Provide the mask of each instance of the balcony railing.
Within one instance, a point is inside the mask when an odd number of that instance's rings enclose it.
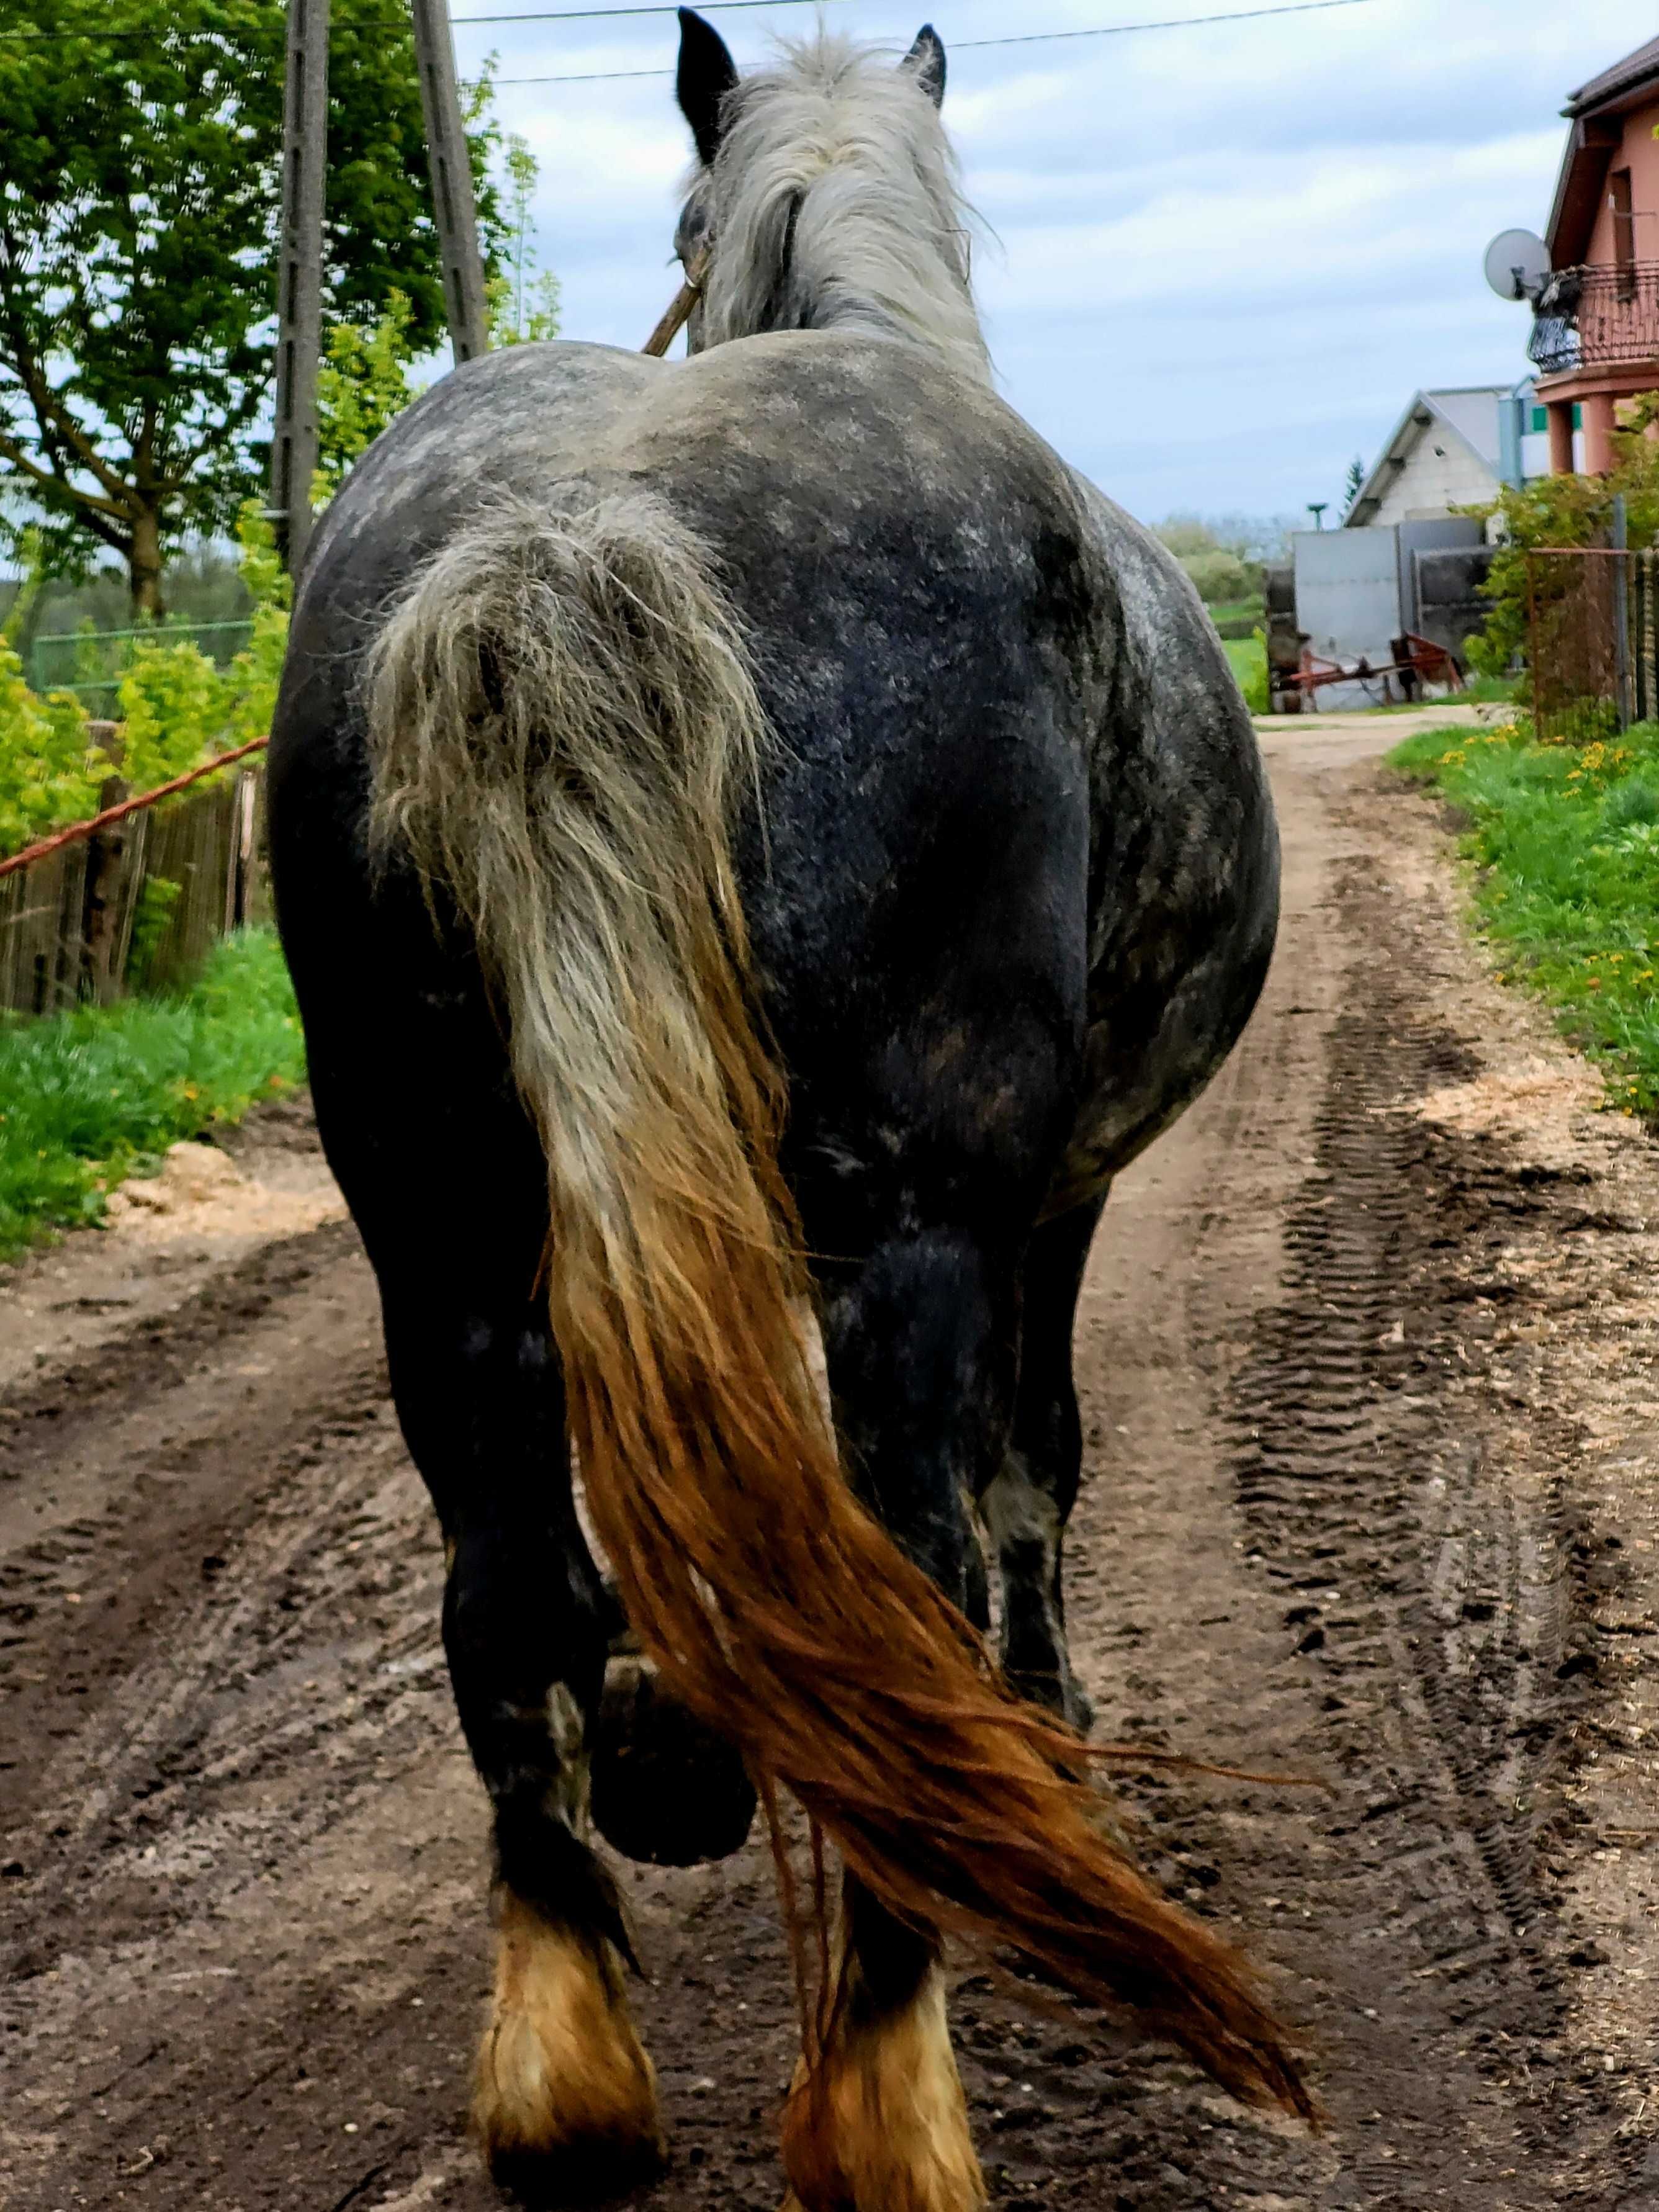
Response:
[[[1659,360],[1659,261],[1578,267],[1555,271],[1548,277],[1534,304],[1534,325],[1528,349],[1529,360],[1544,374]]]

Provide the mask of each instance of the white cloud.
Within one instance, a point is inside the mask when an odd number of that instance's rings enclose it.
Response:
[[[1528,0],[1389,0],[1252,22],[1077,42],[973,48],[965,40],[1165,12],[1133,0],[1050,0],[1025,14],[967,0],[934,20],[951,52],[947,115],[962,152],[968,191],[994,233],[975,264],[1005,393],[1063,452],[1135,511],[1288,509],[1336,493],[1352,453],[1372,454],[1417,386],[1509,380],[1524,372],[1525,314],[1485,291],[1480,255],[1498,228],[1544,224],[1564,137],[1558,111],[1569,91],[1652,33],[1648,0],[1599,0],[1593,15]],[[667,261],[687,142],[665,78],[502,88],[502,118],[529,138],[544,167],[536,213],[543,257],[562,277],[566,335],[639,344],[672,289]],[[495,46],[503,77],[672,65],[672,21],[646,17],[636,23],[501,26],[461,34],[464,68]],[[784,7],[718,18],[741,63],[760,58],[770,28],[805,28],[811,11]],[[902,46],[915,33],[909,13],[857,0],[826,11],[836,23]]]

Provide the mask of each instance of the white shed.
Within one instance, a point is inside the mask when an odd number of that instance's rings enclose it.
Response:
[[[1345,528],[1370,527],[1444,516],[1450,510],[1495,499],[1504,479],[1547,473],[1545,457],[1525,449],[1541,441],[1522,437],[1522,398],[1512,386],[1423,390],[1414,395],[1343,520]]]

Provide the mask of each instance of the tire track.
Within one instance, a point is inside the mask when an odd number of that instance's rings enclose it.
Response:
[[[1397,907],[1371,867],[1348,873],[1339,902],[1361,945],[1392,936],[1397,956],[1384,966],[1362,952],[1348,978],[1348,1012],[1333,1025],[1328,1083],[1316,1117],[1313,1169],[1286,1224],[1285,1297],[1262,1323],[1240,1377],[1237,1494],[1252,1542],[1325,1716],[1334,1758],[1358,1802],[1330,1832],[1351,1848],[1388,1905],[1364,1936],[1441,2019],[1441,2033],[1484,2052],[1489,2072],[1503,2075],[1516,2044],[1538,2045],[1560,2031],[1565,1999],[1540,1847],[1559,1802],[1551,1794],[1588,1696],[1571,1651],[1583,1637],[1571,1567],[1579,1528],[1558,1483],[1517,1492],[1485,1402],[1496,1390],[1475,1307],[1495,1286],[1481,1248],[1520,1233],[1549,1238],[1574,1212],[1570,1198],[1419,1118],[1417,1100],[1479,1072],[1464,1043],[1425,1015]],[[1545,2106],[1517,2097],[1516,2126],[1535,2150],[1553,2140]]]

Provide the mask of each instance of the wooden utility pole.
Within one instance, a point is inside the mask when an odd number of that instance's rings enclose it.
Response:
[[[288,0],[282,209],[279,266],[276,419],[271,456],[270,507],[282,556],[290,575],[299,574],[311,531],[310,491],[319,458],[317,393],[321,345],[323,233],[327,133],[330,0]]]
[[[463,123],[447,0],[412,0],[414,31],[447,319],[456,364],[474,359],[488,349],[487,307],[470,160]]]

